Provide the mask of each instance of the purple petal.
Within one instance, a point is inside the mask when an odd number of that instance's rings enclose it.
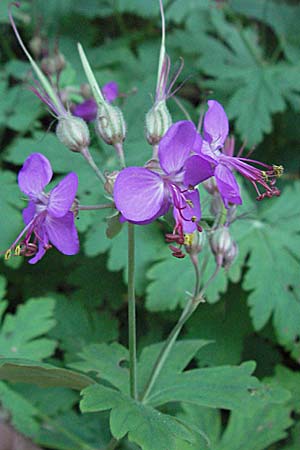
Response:
[[[119,94],[119,90],[117,82],[111,81],[107,83],[102,87],[102,92],[107,102],[112,102],[117,98]]]
[[[25,224],[28,225],[28,223],[32,220],[36,213],[36,207],[34,201],[30,201],[28,204],[29,205],[25,208],[24,209],[22,213],[23,219]]]
[[[114,187],[114,198],[116,206],[126,220],[139,223],[147,221],[151,221],[155,219],[165,203],[165,192],[164,183],[161,177],[157,174],[147,169],[140,167],[131,167],[122,170],[117,177]]]
[[[193,186],[193,187],[197,185],[203,181],[213,176],[214,172],[211,163],[210,163],[199,155],[193,155],[185,161],[184,171],[185,169],[184,178],[184,182],[185,186]]]
[[[190,153],[193,149],[194,144],[197,136],[197,132],[194,124],[189,121],[181,121],[172,125],[168,130],[159,143],[158,155],[161,167],[165,172],[166,174],[177,173],[183,166]]]
[[[74,215],[72,212],[68,212],[64,217],[54,218],[48,215],[45,220],[45,226],[47,234],[51,243],[62,253],[66,255],[73,255],[79,252],[79,241],[77,231],[74,222]]]
[[[173,213],[176,223],[182,223],[184,233],[191,233],[197,229],[197,223],[201,218],[201,213],[200,198],[198,190],[193,190],[193,191],[186,193],[185,196],[186,199],[192,201],[192,206],[186,203],[186,207],[180,212],[174,207]]]
[[[62,217],[70,210],[74,200],[78,186],[78,178],[75,172],[71,172],[51,191],[47,208],[49,214],[53,217],[57,218]]]
[[[45,249],[49,242],[44,223],[43,221],[40,225],[35,228],[35,231],[39,238],[38,243],[38,250],[34,257],[27,261],[31,264],[36,264],[45,255],[46,251]]]
[[[26,159],[18,175],[18,183],[21,191],[27,195],[31,198],[36,198],[43,190],[45,186],[49,183],[51,179],[53,174],[51,166],[49,161],[46,157],[39,153],[33,153]]]
[[[75,116],[80,117],[86,121],[88,122],[96,119],[98,107],[96,101],[92,98],[91,98],[79,104],[73,109],[72,114]]]
[[[203,140],[200,134],[197,131],[195,141],[193,147],[193,152],[200,154],[201,153],[202,143],[203,145]]]
[[[221,104],[214,100],[209,100],[208,103],[209,108],[204,117],[204,124],[203,128],[204,134],[204,139],[209,142],[212,148],[215,149],[222,147],[228,134],[229,130],[228,118]]]
[[[223,200],[225,207],[228,208],[229,202],[235,204],[241,204],[242,200],[240,194],[240,189],[238,184],[234,176],[229,168],[223,164],[218,164],[215,170],[215,177],[218,189]]]

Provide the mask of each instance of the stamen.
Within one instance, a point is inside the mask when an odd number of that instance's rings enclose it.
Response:
[[[21,246],[19,245],[17,245],[14,251],[14,255],[16,256],[20,256],[21,252]]]
[[[8,249],[5,253],[4,259],[7,260],[9,260],[11,257],[11,253],[12,253],[11,249]]]

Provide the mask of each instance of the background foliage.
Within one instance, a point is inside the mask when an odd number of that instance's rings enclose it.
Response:
[[[210,368],[252,360],[257,363],[254,374],[276,390],[280,386],[288,391],[276,404],[248,404],[237,397],[238,406],[230,414],[212,399],[210,404],[181,404],[182,393],[176,402],[162,401],[163,429],[156,410],[147,405],[142,413],[122,395],[116,397],[110,388],[90,386],[90,377],[69,378],[63,388],[52,380],[65,378],[64,366],[90,373],[90,357],[97,352],[101,377],[122,390],[122,378],[128,372],[124,366],[121,378],[119,362],[127,357],[126,302],[126,233],[124,228],[113,240],[106,237],[107,220],[103,212],[81,213],[77,222],[81,240],[81,254],[68,258],[53,250],[35,267],[20,258],[0,262],[0,317],[0,357],[32,360],[37,377],[46,388],[29,384],[0,382],[0,399],[4,419],[43,448],[66,450],[103,448],[110,440],[107,410],[111,410],[111,430],[119,437],[128,436],[119,449],[153,449],[152,432],[157,434],[162,449],[197,450],[209,447],[215,450],[262,450],[266,449],[297,450],[300,438],[300,290],[300,205],[299,158],[300,62],[300,7],[297,1],[265,0],[166,0],[167,47],[173,62],[184,56],[185,68],[182,79],[190,77],[178,94],[185,107],[196,122],[208,96],[221,101],[229,115],[237,141],[255,149],[254,156],[259,160],[285,165],[281,197],[257,204],[254,191],[244,188],[244,205],[238,210],[242,218],[231,226],[239,247],[238,259],[227,273],[223,273],[208,292],[206,304],[202,305],[184,329],[182,338],[190,342],[205,338],[208,342],[190,351],[190,359],[177,367]],[[62,1],[24,0],[15,16],[25,41],[29,43],[34,36],[42,36],[53,49],[57,40],[67,63],[60,81],[61,89],[86,82],[76,50],[77,40],[83,44],[100,85],[115,79],[126,96],[120,100],[128,128],[125,150],[128,164],[141,165],[151,156],[151,148],[144,140],[144,116],[151,105],[155,82],[160,39],[160,18],[157,0],[66,0]],[[93,204],[105,201],[97,181],[79,156],[66,150],[56,139],[52,119],[27,87],[33,81],[29,66],[18,46],[7,19],[8,0],[0,2],[0,112],[1,250],[7,249],[22,227],[21,210],[25,203],[16,183],[16,174],[26,157],[34,151],[42,152],[51,162],[57,179],[70,170],[77,171],[80,181],[78,195],[81,204]],[[163,238],[168,223],[161,222],[137,229],[137,258],[138,332],[141,373],[145,356],[142,349],[165,338],[186,300],[185,292],[193,288],[193,272],[188,260],[172,259]],[[94,138],[91,150],[97,163],[106,170],[114,170],[118,163],[110,148]],[[81,410],[94,412],[92,400],[98,395],[107,395],[107,408],[92,414],[78,414],[79,394],[70,388],[86,387]],[[186,443],[184,423],[192,424],[203,433],[194,433],[194,442]],[[169,105],[174,121],[182,118],[182,112],[171,99]],[[235,383],[251,369],[248,365],[234,374]],[[129,428],[142,417],[148,418],[135,429]],[[46,363],[55,366],[49,381]],[[13,367],[3,365],[12,382]],[[128,426],[123,419],[131,415],[133,421]],[[208,259],[207,277],[213,261]],[[110,344],[117,339],[122,345]]]

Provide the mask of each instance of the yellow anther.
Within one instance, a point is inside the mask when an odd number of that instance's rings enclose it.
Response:
[[[8,249],[5,253],[4,259],[7,260],[9,260],[11,256],[11,249]]]
[[[267,171],[262,171],[262,176],[264,180],[264,181],[268,182],[269,178],[266,172]]]
[[[197,217],[196,216],[192,216],[191,219],[192,222],[196,222],[197,221]]]
[[[184,245],[191,246],[193,242],[194,238],[194,236],[191,232],[190,234],[185,234],[184,237]]]
[[[191,207],[192,209],[194,206],[194,205],[192,201],[188,199],[186,201],[187,205]]]
[[[19,245],[17,245],[14,251],[14,255],[16,256],[20,256],[21,252],[21,246]]]
[[[273,165],[273,168],[275,176],[279,178],[280,177],[281,177],[284,171],[284,167],[282,165],[276,166],[278,165]]]

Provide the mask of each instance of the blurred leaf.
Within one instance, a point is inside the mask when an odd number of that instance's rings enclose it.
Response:
[[[55,324],[53,317],[55,302],[52,298],[43,298],[39,299],[29,299],[26,304],[19,306],[15,315],[10,314],[6,314],[1,326],[0,333],[0,354],[2,358],[6,357],[35,359],[37,361],[52,355],[56,346],[56,342],[41,336],[48,332]]]
[[[266,324],[273,313],[273,321],[275,329],[282,344],[288,343],[294,340],[296,336],[300,334],[300,301],[298,297],[299,277],[299,260],[297,256],[300,248],[300,240],[299,207],[300,183],[295,183],[293,187],[286,187],[281,197],[266,204],[262,205],[253,204],[253,213],[236,222],[232,226],[233,233],[239,245],[240,259],[251,253],[247,264],[249,268],[243,280],[243,288],[250,291],[248,302],[251,308],[251,314],[255,329],[259,330]]]
[[[18,382],[34,384],[45,387],[54,386],[70,388],[78,390],[81,390],[87,386],[94,383],[92,379],[79,373],[66,369],[62,369],[51,365],[23,359],[16,359],[8,358],[6,359],[0,358],[0,379],[1,379],[13,382]]]
[[[186,325],[188,338],[202,338],[211,340],[212,344],[200,350],[197,356],[197,360],[200,366],[210,366],[226,364],[236,364],[241,362],[244,343],[244,338],[251,333],[252,329],[251,323],[248,312],[245,293],[241,290],[239,286],[230,285],[225,297],[222,301],[215,305],[204,304],[200,305],[198,309],[193,315]]]
[[[275,370],[275,375],[271,378],[267,378],[268,382],[277,384],[283,387],[291,392],[291,397],[288,405],[295,413],[300,413],[300,373],[292,371],[288,368],[281,365],[278,365]]]

